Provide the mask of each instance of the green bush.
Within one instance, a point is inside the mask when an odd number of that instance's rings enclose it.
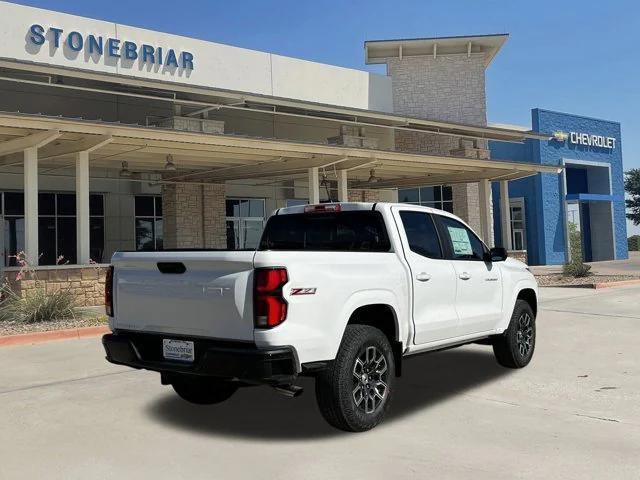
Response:
[[[563,264],[563,275],[575,277],[585,277],[590,275],[591,266],[587,265],[583,262],[581,233],[578,229],[576,224],[572,222],[568,222],[569,237],[570,257],[571,257],[570,262]]]
[[[640,251],[640,235],[634,235],[628,238],[628,250],[631,251]]]
[[[57,291],[47,293],[44,288],[38,288],[31,291],[25,296],[21,296],[14,292],[8,285],[4,285],[0,290],[0,321],[15,321],[27,323],[43,322],[74,318],[75,295],[71,291],[62,289]]]
[[[591,275],[590,271],[592,266],[579,262],[572,262],[563,265],[563,275],[567,276],[578,277],[585,277]]]

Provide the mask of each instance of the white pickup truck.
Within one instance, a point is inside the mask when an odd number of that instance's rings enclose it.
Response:
[[[445,211],[405,204],[369,203],[332,203],[283,208],[269,218],[256,251],[205,251],[116,252],[106,282],[105,300],[112,333],[104,335],[103,342],[109,362],[161,372],[162,384],[170,384],[181,397],[193,403],[212,404],[226,400],[241,386],[266,384],[291,397],[302,392],[295,382],[298,376],[315,376],[317,402],[327,422],[345,431],[364,431],[380,423],[389,407],[404,359],[413,355],[471,343],[492,345],[498,362],[508,368],[527,366],[534,352],[538,289],[534,277],[522,262],[509,258],[503,248],[488,249],[468,225]]]

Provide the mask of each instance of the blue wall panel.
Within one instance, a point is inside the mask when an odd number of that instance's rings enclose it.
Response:
[[[551,134],[556,131],[584,133],[616,138],[616,144],[614,149],[577,145],[566,140],[562,142],[555,140],[543,141],[531,140],[521,144],[489,141],[492,159],[528,162],[562,166],[564,161],[576,160],[608,163],[611,167],[611,171],[614,218],[615,250],[617,259],[628,259],[624,195],[620,127],[619,123],[539,109],[532,109],[532,130]],[[564,219],[563,176],[554,174],[541,174],[509,183],[509,198],[523,197],[525,201],[528,255],[530,264],[562,264],[567,260]],[[588,190],[584,173],[569,173],[569,192],[585,194]],[[499,189],[494,185],[494,226],[497,240],[501,232],[500,224]]]

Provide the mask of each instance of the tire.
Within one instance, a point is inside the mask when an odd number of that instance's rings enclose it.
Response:
[[[172,386],[176,393],[183,399],[191,403],[201,405],[208,405],[220,403],[228,399],[234,394],[238,387],[230,382],[210,379],[206,378],[185,379],[182,378],[173,380]]]
[[[321,413],[329,424],[341,430],[351,432],[360,432],[372,429],[382,421],[390,405],[393,394],[395,375],[395,364],[391,346],[386,336],[378,328],[362,325],[348,325],[346,329],[336,358],[316,378],[316,398]]]
[[[508,328],[504,333],[493,338],[493,348],[496,359],[499,364],[508,368],[522,368],[529,364],[532,358],[535,349],[536,331],[535,316],[529,303],[519,298],[516,302]]]

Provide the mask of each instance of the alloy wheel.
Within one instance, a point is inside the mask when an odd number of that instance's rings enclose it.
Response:
[[[357,408],[367,414],[374,413],[383,403],[388,394],[388,367],[386,359],[383,353],[376,346],[368,346],[356,359],[353,369],[354,387],[352,393],[353,399]]]
[[[531,316],[527,313],[522,313],[518,319],[518,326],[516,334],[516,341],[519,353],[522,357],[526,357],[533,347],[533,325]]]

